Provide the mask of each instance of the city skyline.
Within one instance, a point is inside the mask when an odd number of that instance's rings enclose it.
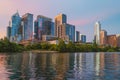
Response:
[[[81,31],[79,32],[86,35],[88,41],[92,41],[94,38],[94,25],[96,21],[100,21],[101,23],[101,27],[109,32],[107,33],[110,34],[119,34],[120,32],[120,9],[119,11],[120,4],[119,6],[120,1],[112,1],[108,0],[104,1],[103,0],[99,1],[88,1],[84,0],[78,1],[79,0],[75,1],[72,0],[68,2],[67,0],[66,1],[60,0],[62,1],[56,1],[52,0],[50,1],[46,1],[38,0],[40,1],[28,0],[30,1],[26,0],[27,1],[19,0],[16,1],[12,0],[3,0],[5,1],[0,1],[0,34],[0,38],[6,35],[6,29],[9,23],[11,16],[12,15],[18,10],[20,14],[29,13],[35,14],[34,15],[34,19],[35,19],[37,15],[44,15],[49,17],[53,19],[54,19],[54,17],[60,13],[63,13],[67,15],[68,17],[68,23],[70,23],[76,26],[76,30],[77,30]]]

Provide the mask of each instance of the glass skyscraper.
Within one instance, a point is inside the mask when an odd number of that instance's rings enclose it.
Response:
[[[74,25],[66,24],[66,35],[69,37],[69,41],[75,42],[75,26]]]
[[[86,35],[84,35],[80,34],[80,40],[82,43],[86,43]]]
[[[78,31],[76,31],[76,42],[79,42],[80,40],[80,32]]]
[[[94,38],[95,43],[99,45],[100,45],[100,36],[101,26],[100,22],[96,22],[95,25]]]
[[[37,19],[34,23],[34,24],[35,38],[39,40],[41,40],[43,34],[44,35],[49,35],[54,34],[50,31],[52,31],[51,28],[54,29],[53,26],[55,24],[52,24],[52,19],[41,15],[39,15],[38,14]]]
[[[18,12],[13,15],[11,21],[12,19],[12,23],[11,27],[12,25],[11,32],[11,41],[14,42],[18,42],[20,40],[20,36],[18,30],[20,28],[21,22],[21,17],[20,17]]]
[[[27,13],[26,14],[22,16],[22,20],[23,34],[22,38],[23,36],[23,40],[32,40],[34,38],[33,33],[33,14]]]

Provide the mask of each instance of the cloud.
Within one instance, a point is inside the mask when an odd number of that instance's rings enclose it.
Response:
[[[75,25],[80,26],[85,26],[89,24],[94,23],[97,21],[100,21],[105,19],[119,12],[117,11],[105,11],[107,12],[103,12],[92,16],[90,15],[86,16],[88,17],[84,16],[83,18],[75,19],[77,20],[73,19],[75,20],[70,20],[69,22]]]

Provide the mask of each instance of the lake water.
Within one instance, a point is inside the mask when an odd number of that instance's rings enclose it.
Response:
[[[27,53],[17,53],[11,54],[13,53],[6,54],[0,53],[0,80],[120,80],[120,53],[81,53],[33,53],[29,52]]]

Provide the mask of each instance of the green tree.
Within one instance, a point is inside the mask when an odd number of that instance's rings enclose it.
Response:
[[[58,47],[58,51],[61,52],[66,52],[66,45],[64,41],[60,39],[59,42]]]

